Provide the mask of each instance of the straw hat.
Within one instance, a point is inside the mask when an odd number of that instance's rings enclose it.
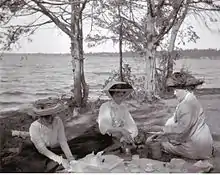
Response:
[[[193,76],[185,72],[175,72],[167,79],[166,86],[169,87],[176,87],[180,88],[195,87],[204,83],[204,81],[199,79],[197,79]]]
[[[51,105],[50,107],[46,107],[42,109],[43,108],[39,108],[33,107],[33,112],[35,116],[45,116],[55,114],[62,111],[63,110],[63,106],[62,105],[58,103],[59,104]]]
[[[129,83],[125,82],[116,81],[112,81],[108,83],[103,90],[106,94],[108,97],[112,98],[111,94],[110,93],[111,91],[118,92],[126,92],[124,96],[121,98],[123,98],[129,95],[133,90],[132,86]]]

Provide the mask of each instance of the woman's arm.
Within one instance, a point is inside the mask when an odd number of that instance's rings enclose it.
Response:
[[[113,135],[111,136],[117,135],[117,137],[122,137],[123,135],[130,134],[126,129],[119,127],[113,127],[115,128],[111,128],[107,129],[106,133]]]
[[[39,152],[40,153],[44,155],[50,159],[58,163],[58,164],[62,164],[63,159],[62,156],[59,156],[47,149],[46,145],[45,144],[41,138],[40,135],[39,128],[36,126],[31,125],[30,129],[29,129],[31,140],[35,146],[36,148]]]
[[[187,133],[189,133],[193,124],[194,119],[196,114],[195,112],[196,108],[189,104],[182,104],[178,109],[178,110],[176,113],[176,115],[177,121],[173,124],[169,126],[169,125],[164,127],[164,131],[169,138],[171,139],[175,139],[175,140],[179,139],[183,141],[185,136],[187,136]]]
[[[126,106],[124,108],[125,112],[124,110],[125,117],[124,115],[125,120],[125,124],[126,128],[130,133],[133,139],[134,138],[138,135],[138,129],[136,124],[131,115]]]
[[[74,159],[73,155],[72,154],[68,144],[67,141],[64,128],[62,120],[59,118],[58,119],[58,140],[62,149],[68,160],[70,160]]]
[[[110,114],[110,110],[108,105],[109,104],[105,103],[103,104],[102,104],[99,110],[98,119],[97,121],[99,126],[99,132],[100,130],[101,134],[105,135],[103,134],[109,134],[113,132],[114,132],[115,128],[112,127],[112,122]]]

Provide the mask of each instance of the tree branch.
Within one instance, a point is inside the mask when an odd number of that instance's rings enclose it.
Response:
[[[80,14],[82,14],[82,12],[85,8],[88,1],[89,0],[84,0],[84,3],[83,1],[82,6],[80,10]]]
[[[26,28],[39,27],[47,24],[54,23],[50,20],[40,23],[35,24],[36,21],[31,23],[32,24],[24,25],[11,25],[7,27],[1,27],[6,29],[9,28],[13,27],[16,28]]]
[[[174,24],[176,20],[179,10],[180,11],[182,4],[184,0],[181,0],[179,5],[174,12],[173,16],[174,16],[171,23],[165,28],[163,32],[161,32],[161,33],[157,38],[155,43],[159,43],[159,41],[163,38],[166,33],[168,33]]]
[[[43,14],[47,16],[47,17],[51,19],[51,21],[53,21],[57,26],[59,28],[71,38],[74,37],[70,30],[67,28],[65,24],[61,22],[58,18],[51,14],[48,9],[36,0],[33,0],[34,4],[35,2],[36,4],[41,10]]]

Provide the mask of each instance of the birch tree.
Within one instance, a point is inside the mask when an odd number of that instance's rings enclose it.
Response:
[[[94,22],[95,25],[110,31],[112,33],[108,36],[102,36],[98,33],[94,33],[89,36],[90,41],[95,40],[96,44],[100,41],[104,39],[110,39],[115,40],[115,36],[119,33],[119,26],[117,22],[119,17],[116,11],[119,2],[121,7],[121,13],[120,15],[123,20],[123,39],[126,43],[130,49],[141,54],[145,59],[145,88],[148,93],[148,98],[150,98],[154,95],[155,91],[155,74],[156,58],[155,56],[157,47],[162,40],[165,34],[167,34],[172,27],[179,13],[182,9],[182,5],[184,2],[184,0],[169,1],[159,0],[156,1],[152,0],[143,1],[139,0],[124,0],[120,1],[115,0],[113,1],[98,1],[100,2],[99,6],[95,6],[97,11],[95,16],[93,17],[96,22]]]
[[[1,2],[0,6],[1,10],[0,15],[1,20],[0,24],[1,29],[0,38],[1,50],[10,50],[11,47],[18,42],[21,37],[26,37],[30,38],[33,33],[41,27],[49,24],[53,25],[68,36],[71,44],[70,49],[72,60],[72,66],[74,81],[74,85],[73,89],[74,95],[74,99],[77,106],[81,106],[85,104],[87,100],[88,96],[88,86],[85,81],[84,72],[84,68],[83,35],[83,11],[90,0],[24,0],[6,0]],[[29,16],[29,21],[24,23],[24,20]]]
[[[178,31],[186,16],[190,8],[195,7],[199,7],[199,4],[208,5],[212,4],[211,0],[200,0],[196,1],[188,0],[119,0],[114,0],[110,1],[106,0],[96,0],[99,2],[93,11],[96,11],[92,17],[94,21],[93,24],[97,27],[110,31],[107,35],[102,35],[93,31],[89,34],[88,40],[92,46],[103,43],[103,40],[108,40],[110,39],[114,41],[118,39],[116,36],[120,33],[119,22],[118,24],[119,18],[123,18],[123,40],[127,45],[128,48],[132,50],[141,54],[145,59],[145,87],[149,99],[156,94],[156,81],[155,77],[156,65],[156,52],[158,47],[161,43],[166,35],[171,32],[170,44],[168,49],[170,53],[170,58],[174,57],[172,56]],[[171,73],[173,69],[173,64],[172,59],[168,59],[168,74],[172,74]],[[121,12],[119,17],[117,10],[117,6],[120,6]]]

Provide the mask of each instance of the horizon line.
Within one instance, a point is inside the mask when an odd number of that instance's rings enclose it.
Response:
[[[70,55],[72,53],[66,52],[66,53],[50,52],[51,53],[47,52],[25,52],[27,53],[23,52],[12,52],[8,51],[10,52],[1,52],[4,54],[57,54],[61,55],[59,54],[68,55],[66,54]],[[220,51],[220,49],[212,48],[203,49],[199,49],[193,48],[195,49],[183,49],[178,51],[188,51],[190,50],[201,51],[211,50],[216,51]],[[104,54],[102,53],[111,54],[119,54],[119,52],[86,52],[83,54]],[[129,51],[125,51],[125,52],[122,53],[135,53],[137,52]]]

